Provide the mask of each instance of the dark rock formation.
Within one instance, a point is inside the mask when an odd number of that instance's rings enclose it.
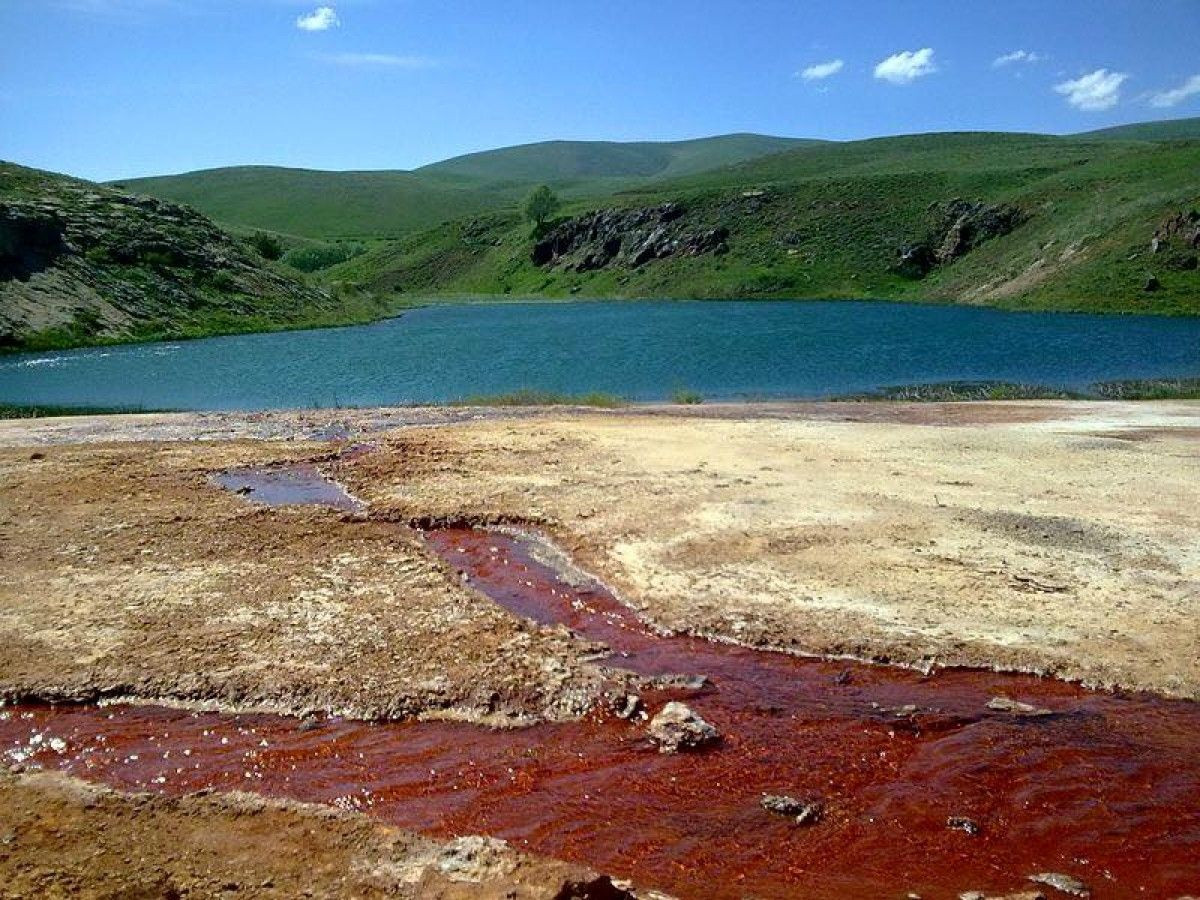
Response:
[[[1151,253],[1158,257],[1155,265],[1167,270],[1184,271],[1196,271],[1200,266],[1200,256],[1197,252],[1200,248],[1200,211],[1193,210],[1187,213],[1179,212],[1168,216],[1158,227],[1153,234],[1150,244]],[[1148,280],[1145,287],[1147,291],[1157,290],[1159,286],[1156,279],[1152,279],[1156,284],[1152,289]]]
[[[65,226],[55,213],[0,204],[0,280],[11,278],[25,279],[34,273],[44,269],[66,250],[64,238]]]
[[[673,202],[656,206],[625,210],[615,209],[601,210],[560,223],[535,244],[530,258],[538,266],[558,265],[581,273],[613,265],[635,268],[654,260],[675,256],[697,256],[725,251],[729,232],[725,227],[697,230],[688,227],[682,207]]]
[[[0,345],[17,348],[32,334],[57,329],[76,344],[97,337],[119,337],[146,330],[164,333],[191,328],[204,329],[209,316],[229,322],[244,314],[286,323],[289,317],[333,303],[330,297],[267,265],[241,241],[223,231],[205,216],[187,207],[155,199],[127,195],[105,187],[10,165],[0,165]]]
[[[912,278],[922,278],[935,268],[949,264],[965,255],[987,240],[1008,234],[1025,222],[1029,216],[1020,208],[1005,204],[989,204],[955,199],[942,206],[933,208],[939,214],[937,223],[923,240],[902,247],[896,268],[900,273]]]
[[[1173,246],[1194,250],[1200,250],[1200,211],[1193,210],[1186,213],[1180,212],[1167,217],[1154,232],[1151,241],[1151,251],[1157,255]]]

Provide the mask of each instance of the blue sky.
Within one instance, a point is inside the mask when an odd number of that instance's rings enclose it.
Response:
[[[97,179],[256,163],[335,169],[408,168],[473,150],[546,139],[674,139],[740,131],[841,139],[923,131],[977,129],[1071,132],[1140,120],[1200,115],[1200,0],[727,0],[315,0],[0,0],[0,158]]]

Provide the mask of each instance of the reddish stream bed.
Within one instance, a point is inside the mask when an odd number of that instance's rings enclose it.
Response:
[[[659,754],[646,739],[645,723],[598,712],[584,721],[504,731],[448,723],[385,723],[190,712],[150,706],[15,706],[0,711],[0,747],[8,761],[57,769],[120,788],[180,794],[202,788],[239,789],[356,809],[391,823],[439,836],[489,833],[528,850],[577,862],[683,897],[955,897],[967,889],[999,893],[1034,888],[1027,876],[1045,871],[1071,874],[1087,884],[1093,897],[1175,897],[1200,892],[1200,705],[1139,695],[1116,695],[1035,677],[953,669],[924,674],[891,667],[804,659],[686,637],[658,635],[598,584],[581,587],[544,563],[521,534],[448,527],[427,532],[430,548],[466,574],[474,587],[521,616],[561,624],[612,649],[610,664],[645,674],[707,675],[706,686],[644,694],[651,713],[668,698],[681,699],[721,730],[722,742],[705,752]],[[763,793],[822,799],[824,818],[802,827],[759,806]],[[1053,711],[1029,717],[987,708],[1000,695]],[[951,817],[971,819],[974,833],[947,825]]]

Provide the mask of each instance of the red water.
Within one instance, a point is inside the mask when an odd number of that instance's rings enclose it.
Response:
[[[368,723],[331,719],[308,723],[284,717],[193,713],[153,707],[15,707],[0,722],[0,744],[10,757],[125,788],[146,788],[176,794],[204,787],[243,789],[358,809],[390,822],[438,835],[491,834],[538,853],[569,859],[684,897],[902,897],[911,890],[926,898],[955,897],[964,890],[1017,891],[1030,874],[1055,870],[1086,881],[1095,897],[1173,897],[1200,891],[1200,705],[1096,692],[1049,680],[955,669],[924,675],[894,668],[798,659],[690,638],[657,636],[601,587],[574,588],[531,555],[520,537],[465,529],[441,529],[427,535],[432,547],[498,603],[540,622],[558,622],[613,648],[612,663],[643,673],[706,674],[709,686],[645,696],[652,712],[668,697],[680,697],[723,732],[722,744],[704,753],[662,755],[646,742],[644,726],[600,713],[584,722],[505,731],[442,723]],[[802,828],[759,807],[763,792],[822,798],[826,812],[819,824]],[[1054,715],[1029,718],[987,709],[987,700],[999,694],[1051,709]],[[970,817],[980,828],[974,835],[946,826],[949,816]]]

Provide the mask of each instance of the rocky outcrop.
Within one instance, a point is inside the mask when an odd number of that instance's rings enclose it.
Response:
[[[34,273],[45,269],[67,250],[65,238],[65,225],[55,212],[23,209],[19,207],[0,204],[0,280],[15,278],[27,278]]]
[[[896,268],[900,273],[912,278],[922,278],[935,268],[952,263],[988,240],[1011,233],[1028,219],[1028,215],[1020,208],[1006,204],[990,204],[954,199],[942,206],[935,206],[930,209],[937,217],[937,222],[925,238],[902,248]]]
[[[58,342],[83,343],[93,339],[137,336],[139,332],[180,333],[202,331],[214,317],[230,323],[243,316],[286,322],[297,314],[333,304],[330,298],[270,266],[243,243],[191,208],[150,198],[132,196],[93,184],[10,165],[0,165],[0,346],[18,347],[38,332],[58,332]]]
[[[668,702],[650,721],[648,730],[651,739],[662,753],[673,753],[701,748],[717,742],[720,736],[717,729],[684,704],[676,701]]]
[[[1192,210],[1186,213],[1180,212],[1167,217],[1154,232],[1150,242],[1150,252],[1159,258],[1164,268],[1195,271],[1200,267],[1200,211]]]
[[[656,206],[632,209],[611,209],[594,212],[561,223],[534,244],[531,259],[537,266],[557,266],[583,272],[614,266],[637,268],[651,261],[676,256],[695,256],[725,252],[729,233],[727,228],[694,229],[687,223],[684,209],[677,203],[667,203]]]

